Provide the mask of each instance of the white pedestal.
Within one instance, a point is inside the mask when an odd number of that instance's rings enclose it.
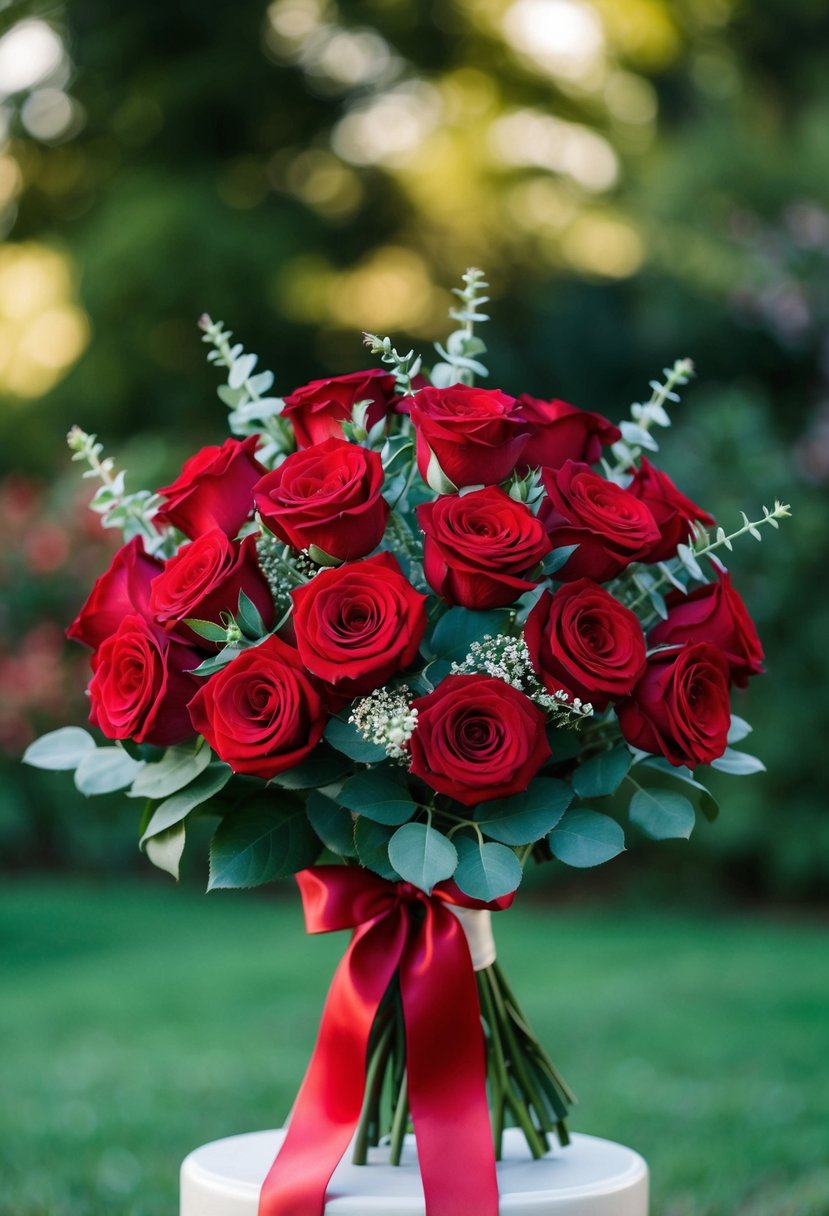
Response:
[[[519,1130],[506,1130],[503,1159],[497,1166],[501,1216],[648,1216],[648,1172],[646,1163],[636,1152],[614,1142],[576,1133],[568,1149],[554,1149],[547,1158],[533,1161]],[[284,1131],[268,1131],[236,1136],[206,1144],[189,1155],[182,1164],[180,1216],[256,1216],[259,1190],[284,1135]],[[369,1166],[352,1166],[348,1156],[339,1164],[328,1189],[325,1216],[425,1216],[423,1193],[416,1161],[413,1137],[407,1137],[401,1167],[390,1166],[384,1148],[371,1150]],[[459,1212],[456,1216],[477,1216]]]

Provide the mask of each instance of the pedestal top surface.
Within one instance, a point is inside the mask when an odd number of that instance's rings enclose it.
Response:
[[[549,1211],[557,1216],[647,1216],[647,1167],[643,1159],[631,1149],[604,1139],[576,1134],[569,1149],[555,1148],[539,1162],[532,1159],[520,1132],[509,1128],[505,1134],[503,1160],[497,1164],[501,1216],[541,1216]],[[181,1216],[256,1216],[259,1189],[285,1135],[282,1130],[250,1133],[221,1140],[197,1148],[183,1163]],[[390,1166],[385,1148],[371,1149],[369,1166],[354,1166],[347,1154],[335,1172],[327,1192],[326,1216],[424,1216],[424,1202],[413,1137],[407,1137],[401,1167]]]

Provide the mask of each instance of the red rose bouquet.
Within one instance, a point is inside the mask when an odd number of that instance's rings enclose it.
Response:
[[[246,887],[297,872],[311,931],[352,927],[356,933],[329,997],[317,1047],[285,1144],[264,1190],[261,1212],[274,1213],[311,1155],[320,1162],[306,1179],[311,1212],[356,1127],[356,1160],[387,1135],[393,1161],[413,1120],[427,1195],[452,1193],[457,1211],[492,1211],[491,1179],[505,1121],[520,1126],[534,1155],[544,1154],[553,1129],[564,1144],[570,1093],[527,1027],[494,956],[487,916],[510,902],[529,861],[589,868],[622,852],[628,832],[656,839],[689,836],[698,810],[710,818],[717,812],[697,769],[704,764],[738,775],[761,770],[760,761],[732,748],[751,728],[731,711],[732,690],[763,671],[758,633],[722,561],[737,537],[777,525],[789,510],[779,502],[729,535],[650,461],[670,403],[693,370],[680,359],[620,426],[566,403],[482,388],[484,278],[469,270],[452,317],[458,322],[427,377],[413,351],[401,357],[388,340],[365,335],[382,368],[312,382],[282,398],[270,395],[274,378],[207,316],[201,323],[211,362],[228,370],[220,390],[234,437],[191,456],[172,485],[131,494],[94,437],[73,429],[69,446],[101,484],[92,506],[126,541],[93,588],[68,633],[91,649],[90,720],[108,744],[77,728],[62,729],[32,744],[25,759],[44,768],[70,769],[86,795],[122,789],[139,804],[141,846],[153,863],[177,875],[188,825],[197,815],[218,821],[210,847],[210,888]],[[451,1123],[460,1167],[435,1178],[434,1162]]]

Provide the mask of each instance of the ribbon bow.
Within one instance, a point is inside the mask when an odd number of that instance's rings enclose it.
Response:
[[[317,1042],[295,1105],[285,1140],[264,1182],[259,1201],[259,1216],[323,1216],[326,1188],[357,1127],[364,1095],[367,1042],[378,1006],[398,968],[406,1035],[408,1092],[428,1216],[498,1216],[498,1188],[486,1093],[485,1047],[475,979],[464,931],[449,906],[506,907],[507,900],[489,906],[467,898],[451,883],[428,894],[410,884],[389,882],[369,871],[341,866],[318,866],[296,874],[309,934],[354,928],[352,940],[335,973],[323,1011]]]

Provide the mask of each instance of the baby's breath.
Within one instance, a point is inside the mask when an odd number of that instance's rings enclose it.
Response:
[[[416,727],[418,712],[410,703],[410,689],[404,685],[396,689],[381,688],[362,698],[354,704],[349,721],[354,724],[366,740],[384,747],[389,758],[395,760],[407,759],[407,746]]]
[[[593,715],[592,704],[570,696],[563,688],[549,693],[540,682],[536,673],[524,638],[518,638],[505,635],[484,635],[483,640],[473,642],[468,653],[462,663],[454,662],[451,667],[452,674],[482,673],[503,681],[526,695],[548,714],[554,717],[560,725],[577,725],[580,719]]]

